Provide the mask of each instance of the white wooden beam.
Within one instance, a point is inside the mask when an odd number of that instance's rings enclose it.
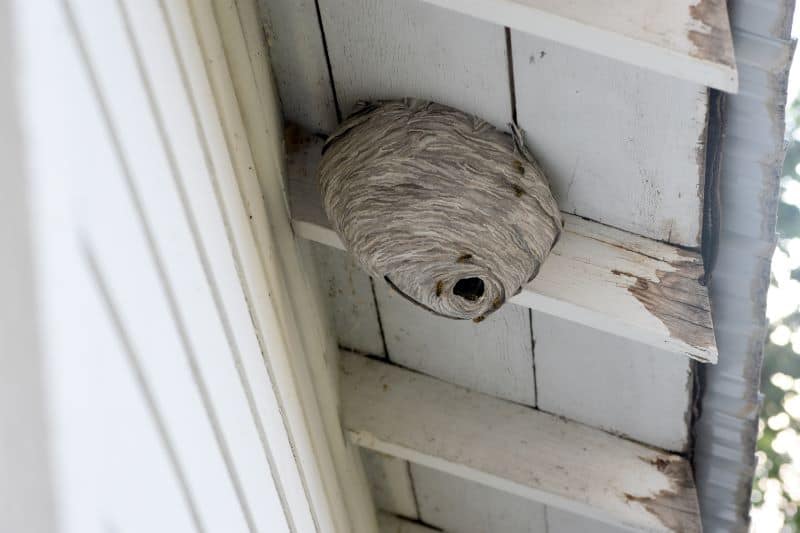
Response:
[[[657,450],[542,412],[445,383],[430,377],[354,354],[342,353],[341,384],[344,427],[353,441],[362,446],[594,519],[646,531],[700,532],[698,507],[690,465],[685,458]]]
[[[509,301],[549,314],[704,362],[716,362],[717,354],[707,290],[699,281],[704,272],[700,254],[565,214],[565,232],[535,279]],[[343,244],[329,223],[322,207],[315,176],[321,149],[321,139],[288,131],[286,141],[289,148],[289,197],[294,230],[300,237],[343,249]]]
[[[735,64],[732,36],[725,2],[710,0],[610,0],[595,1],[562,0],[424,0],[429,3],[498,24],[648,69],[729,92],[737,92],[738,78]]]

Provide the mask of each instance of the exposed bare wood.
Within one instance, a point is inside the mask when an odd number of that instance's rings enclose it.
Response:
[[[565,227],[561,237],[534,281],[527,285],[511,302],[669,351],[685,355],[704,362],[716,362],[717,354],[706,288],[698,282],[703,271],[701,254],[682,249],[569,215],[565,215]],[[297,137],[291,142],[298,150],[289,154],[289,193],[294,229],[298,236],[343,249],[340,239],[330,227],[321,204],[314,171],[321,141],[315,137]]]
[[[349,353],[342,353],[341,383],[344,426],[353,440],[359,445],[549,505],[605,522],[644,530],[694,532],[700,531],[697,501],[689,463],[683,458],[640,445],[603,432],[525,407],[448,384],[426,376]]]
[[[470,2],[461,2],[454,0],[424,0],[430,3],[498,24],[648,69],[730,92],[736,92],[738,85],[732,38],[726,4],[720,0],[607,0],[590,2],[550,0],[474,0]]]

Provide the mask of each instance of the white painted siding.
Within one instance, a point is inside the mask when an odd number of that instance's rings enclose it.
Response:
[[[39,336],[44,357],[56,513],[59,531],[89,533],[96,531],[370,531],[376,528],[365,486],[359,487],[357,457],[334,466],[331,455],[346,449],[335,417],[339,446],[327,444],[317,402],[300,398],[293,373],[309,353],[296,348],[290,367],[285,338],[299,327],[271,287],[288,279],[265,254],[281,231],[293,245],[286,208],[266,216],[254,167],[271,173],[261,178],[280,187],[277,157],[255,163],[237,102],[249,89],[228,73],[226,50],[245,38],[238,11],[206,0],[162,2],[156,0],[105,2],[55,0],[43,3],[15,2],[19,95],[18,105],[30,187]],[[276,114],[276,103],[266,95],[252,115]],[[330,391],[306,378],[306,387],[327,401]],[[261,127],[261,147],[280,141]],[[297,252],[284,247],[282,257]],[[244,0],[236,9],[251,9]]]

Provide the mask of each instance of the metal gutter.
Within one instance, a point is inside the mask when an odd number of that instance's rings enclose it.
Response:
[[[719,178],[719,227],[716,265],[709,283],[713,318],[719,354],[719,364],[704,366],[699,414],[693,429],[694,439],[693,459],[704,531],[748,531],[750,496],[755,464],[754,453],[760,404],[759,381],[766,330],[765,309],[772,253],[776,244],[775,225],[780,188],[779,183],[785,150],[784,131],[786,88],[794,43],[789,39],[794,0],[728,0],[739,79],[739,93],[726,96],[723,109]]]

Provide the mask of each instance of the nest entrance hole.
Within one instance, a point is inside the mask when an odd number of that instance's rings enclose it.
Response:
[[[454,295],[458,296],[468,301],[473,302],[478,301],[483,296],[485,289],[484,283],[482,279],[477,277],[469,277],[458,280],[453,287],[452,291]]]

